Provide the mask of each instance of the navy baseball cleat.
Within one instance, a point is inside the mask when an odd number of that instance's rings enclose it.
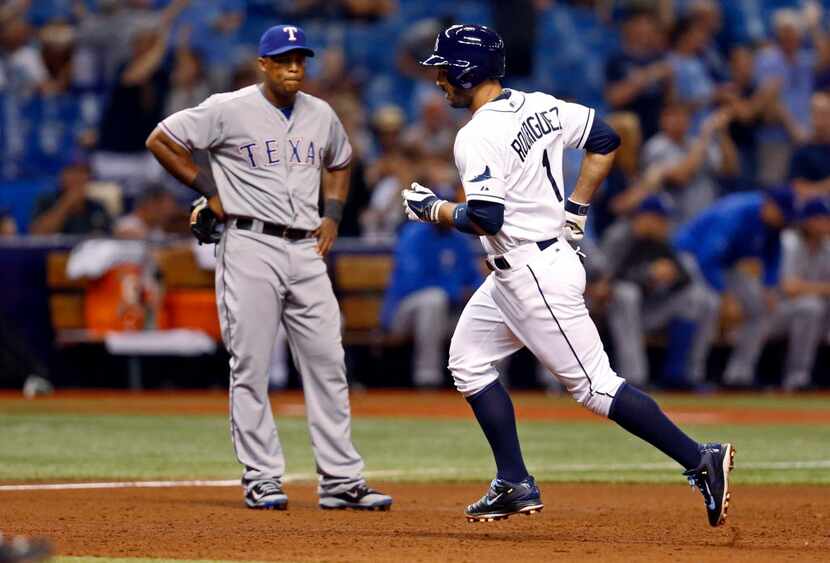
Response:
[[[728,476],[734,465],[735,448],[731,444],[707,443],[702,446],[701,451],[702,457],[698,467],[684,472],[684,476],[688,477],[690,485],[699,489],[703,495],[707,511],[709,523],[712,527],[721,526],[725,521],[730,499]]]
[[[248,508],[259,509],[286,510],[287,506],[288,498],[276,480],[262,480],[250,483],[246,489],[245,498],[245,503]]]
[[[543,507],[540,491],[535,482],[533,476],[529,476],[524,480],[518,483],[511,483],[497,478],[492,481],[488,493],[478,501],[468,506],[465,511],[465,516],[469,522],[486,522],[505,519],[514,514],[522,514],[529,515],[541,511]]]
[[[320,508],[325,509],[343,509],[374,510],[385,511],[389,510],[392,504],[392,497],[370,488],[365,483],[361,483],[348,490],[338,494],[322,494],[319,501]]]

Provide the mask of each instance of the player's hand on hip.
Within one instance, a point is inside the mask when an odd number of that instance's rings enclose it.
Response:
[[[213,211],[219,221],[224,221],[225,215],[223,207],[220,199],[218,194],[215,194],[207,200],[208,207]]]
[[[434,223],[438,223],[438,210],[446,201],[439,198],[429,189],[413,181],[410,188],[402,191],[403,204],[407,217],[411,220]]]
[[[335,241],[338,235],[338,224],[332,219],[328,217],[323,217],[319,227],[313,231],[313,235],[317,238],[316,250],[319,255],[324,257],[329,252]]]
[[[564,235],[567,241],[576,241],[580,240],[584,237],[589,205],[575,202],[569,198],[565,204],[565,216]]]

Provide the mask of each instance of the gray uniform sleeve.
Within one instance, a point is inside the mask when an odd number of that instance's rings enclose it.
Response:
[[[209,149],[218,144],[222,136],[222,124],[220,112],[220,105],[212,102],[211,96],[200,105],[177,112],[163,120],[160,124],[161,129],[175,141],[190,151],[198,149]]]
[[[345,130],[336,113],[332,109],[331,118],[330,131],[328,145],[326,148],[324,162],[326,169],[333,170],[343,168],[350,162],[352,154],[352,148]]]

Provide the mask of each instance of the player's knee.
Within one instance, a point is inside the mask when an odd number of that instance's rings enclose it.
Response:
[[[476,373],[468,371],[460,371],[452,370],[453,383],[457,391],[466,397],[476,394],[498,378],[497,372]]]
[[[581,405],[593,413],[606,418],[608,415],[613,397],[606,395],[593,392],[585,388],[574,395],[574,399]]]
[[[618,282],[613,285],[613,300],[615,305],[625,307],[633,307],[637,308],[640,306],[642,298],[642,293],[639,287],[635,284],[628,282]]]
[[[344,363],[345,359],[343,346],[339,342],[329,345],[316,347],[312,349],[306,349],[299,352],[313,365],[324,367],[327,369],[338,366]]]
[[[418,302],[419,306],[432,311],[441,311],[448,310],[450,305],[450,300],[448,295],[445,290],[435,287],[424,289],[418,292]]]
[[[454,385],[459,392],[465,396],[473,395],[485,387],[498,378],[498,371],[491,365],[477,362],[468,354],[464,354],[459,351],[454,338],[450,347],[449,362],[448,366],[451,372]]]

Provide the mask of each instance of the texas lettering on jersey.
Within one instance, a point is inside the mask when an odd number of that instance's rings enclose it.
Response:
[[[265,98],[258,84],[235,91],[213,95],[198,106],[180,111],[164,119],[161,126],[170,137],[188,150],[207,150],[210,154],[211,169],[226,213],[309,230],[316,229],[320,222],[318,206],[322,169],[339,169],[349,164],[352,152],[345,130],[331,107],[324,101],[302,92],[297,93],[291,113],[288,117]]]
[[[258,142],[252,142],[239,146],[239,151],[246,156],[250,167],[255,168],[262,166],[274,166],[283,163],[315,166],[319,167],[324,155],[324,150],[320,141],[316,146],[314,141],[305,141],[301,138],[294,139],[288,138],[285,147],[280,147],[280,141],[276,139],[268,139]],[[320,146],[319,150],[314,148]]]

